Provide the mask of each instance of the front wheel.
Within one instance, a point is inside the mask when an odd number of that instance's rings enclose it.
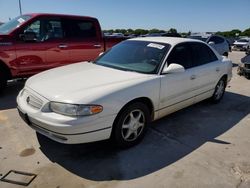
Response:
[[[217,84],[215,88],[215,90],[213,96],[212,95],[211,100],[214,104],[215,103],[221,102],[219,101],[223,98],[225,91],[226,86],[226,82],[225,78],[221,78]]]
[[[150,115],[148,107],[142,103],[138,102],[133,104],[132,104],[125,108],[118,116],[113,126],[113,132],[112,134],[113,140],[118,147],[125,148],[135,145],[141,141],[145,134],[146,129],[148,124],[150,120]]]

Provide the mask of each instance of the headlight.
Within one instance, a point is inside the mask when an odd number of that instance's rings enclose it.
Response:
[[[56,113],[65,115],[70,116],[84,116],[93,115],[102,112],[103,108],[102,106],[98,105],[87,105],[75,104],[71,104],[55,102],[50,102],[50,109],[54,112]]]

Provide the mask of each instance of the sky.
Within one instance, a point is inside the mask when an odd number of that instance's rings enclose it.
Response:
[[[103,29],[135,29],[139,28],[144,29],[151,29],[155,28],[159,29],[168,30],[171,28],[176,28],[178,32],[204,32],[209,31],[213,32],[220,31],[226,31],[234,29],[244,30],[250,27],[250,0],[126,0],[122,1],[114,0],[20,0],[21,2],[23,13],[56,13],[80,15],[89,16],[98,18]],[[19,0],[0,0],[0,21],[4,22],[19,15]]]

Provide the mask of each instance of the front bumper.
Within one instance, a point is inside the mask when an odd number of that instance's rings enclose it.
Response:
[[[32,128],[38,132],[46,136],[51,139],[61,143],[70,144],[84,143],[91,142],[108,139],[110,137],[112,129],[112,125],[115,119],[116,115],[112,115],[104,117],[97,115],[81,117],[70,117],[59,114],[52,112],[47,112],[40,109],[36,109],[28,104],[26,100],[28,96],[33,96],[39,98],[44,103],[41,105],[45,106],[49,101],[31,90],[27,90],[25,95],[21,95],[22,91],[20,93],[17,98],[18,108],[19,114],[22,119]]]

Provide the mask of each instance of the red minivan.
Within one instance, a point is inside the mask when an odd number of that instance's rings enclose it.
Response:
[[[111,47],[115,44],[125,39],[123,38],[114,38],[104,39],[99,22],[96,18],[81,16],[50,14],[25,14],[14,19],[0,26],[0,91],[4,89],[9,79],[27,77],[45,70],[56,67],[82,61],[92,61],[102,52]]]

